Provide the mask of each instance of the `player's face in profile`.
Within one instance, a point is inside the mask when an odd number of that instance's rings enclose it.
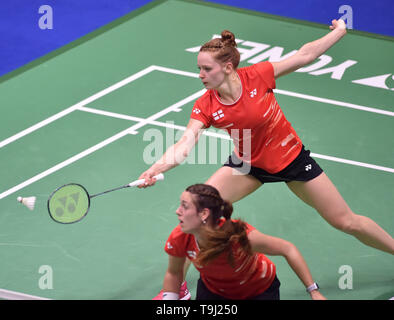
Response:
[[[197,59],[197,64],[200,71],[199,76],[204,85],[208,89],[215,89],[219,87],[223,82],[225,78],[224,66],[213,58],[213,54],[208,52],[199,52]]]
[[[202,224],[202,220],[200,216],[197,211],[197,209],[193,202],[192,194],[190,192],[184,191],[181,196],[180,201],[180,205],[176,211],[176,213],[180,222],[180,226],[182,231],[186,233],[194,233],[200,228]]]

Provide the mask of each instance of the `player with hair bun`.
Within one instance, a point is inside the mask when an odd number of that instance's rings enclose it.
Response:
[[[343,20],[333,20],[330,27],[332,31],[319,39],[305,44],[293,55],[278,62],[265,61],[246,67],[238,68],[240,57],[237,47],[234,34],[226,30],[222,32],[221,38],[213,39],[202,46],[197,58],[197,64],[200,71],[199,77],[208,91],[195,102],[188,125],[182,138],[167,150],[161,158],[139,177],[148,181],[143,187],[152,186],[155,182],[153,176],[167,171],[183,162],[197,142],[203,130],[212,126],[226,130],[233,139],[235,148],[228,161],[209,178],[205,183],[213,186],[219,191],[222,198],[231,203],[238,201],[256,190],[265,183],[276,182],[285,182],[290,190],[304,202],[312,207],[331,225],[337,229],[353,236],[364,244],[394,255],[394,238],[370,218],[354,213],[322,169],[310,155],[310,151],[306,150],[299,136],[284,115],[273,93],[276,79],[311,63],[339,41],[346,33],[346,26]]]

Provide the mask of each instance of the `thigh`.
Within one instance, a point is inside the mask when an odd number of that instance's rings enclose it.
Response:
[[[218,189],[223,199],[233,203],[243,198],[257,189],[263,184],[251,175],[246,175],[240,174],[237,170],[227,166],[223,166],[212,175],[205,183],[213,186]]]
[[[324,219],[331,223],[339,222],[339,220],[345,218],[351,211],[344,199],[331,181],[324,172],[317,177],[307,182],[294,181],[287,183],[288,187],[302,200],[317,210]]]

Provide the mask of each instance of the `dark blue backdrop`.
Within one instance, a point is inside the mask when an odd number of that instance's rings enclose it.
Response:
[[[0,76],[5,74],[62,46],[152,1],[150,0],[0,0]],[[341,6],[345,4],[351,6],[353,13],[353,28],[358,30],[371,32],[394,37],[394,0],[384,0],[371,1],[363,0],[278,0],[274,1],[256,0],[217,0],[213,2],[274,14],[325,24],[329,24],[332,18],[338,18],[342,15],[338,11]],[[53,9],[53,30],[41,30],[38,25],[38,21],[43,15],[38,12],[41,5],[50,5]]]

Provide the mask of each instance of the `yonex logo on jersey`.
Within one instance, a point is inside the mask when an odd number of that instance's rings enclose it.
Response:
[[[308,171],[312,169],[312,165],[310,164],[309,164],[305,166],[305,170]]]
[[[223,111],[221,109],[216,112],[211,115],[214,117],[214,120],[219,120],[219,119],[224,117]]]
[[[187,251],[188,256],[192,259],[195,259],[197,255],[195,251]]]
[[[169,241],[167,244],[167,249],[172,249],[173,247],[170,243]]]
[[[256,88],[250,92],[250,97],[253,98],[257,95],[257,89]]]
[[[201,110],[197,108],[195,108],[194,110],[193,108],[193,113],[198,114],[202,111]]]

